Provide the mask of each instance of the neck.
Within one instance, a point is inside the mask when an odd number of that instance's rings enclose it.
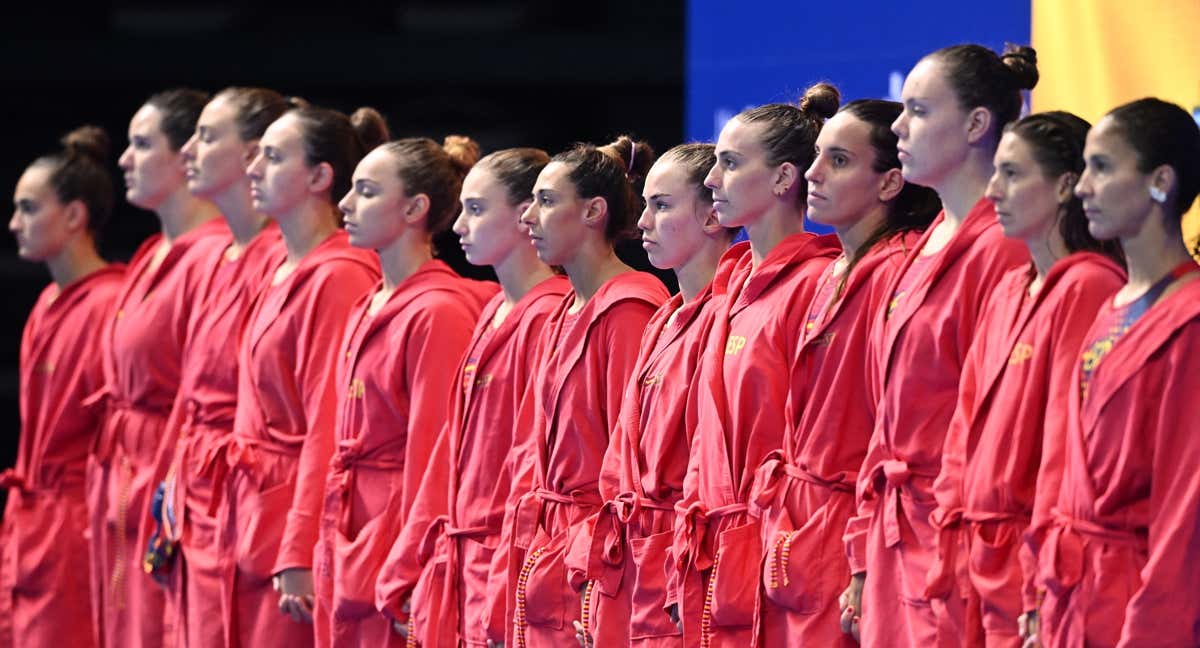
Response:
[[[721,257],[728,246],[728,239],[722,235],[715,240],[709,241],[682,265],[674,269],[684,303],[692,302],[712,281]]]
[[[866,250],[862,249],[872,235],[886,223],[886,205],[881,205],[847,227],[835,229],[847,261],[853,262]]]
[[[803,218],[804,214],[803,209],[789,208],[779,206],[765,213],[756,223],[745,225],[752,252],[752,266],[757,267],[776,246],[781,241],[790,236],[804,231]]]
[[[163,235],[168,243],[173,243],[176,239],[202,224],[219,216],[216,206],[206,200],[193,196],[188,192],[185,185],[171,194],[156,210],[161,226]]]
[[[423,265],[433,259],[433,251],[432,242],[428,234],[417,228],[409,228],[389,246],[378,250],[383,278],[384,289],[390,291],[416,272]]]
[[[277,220],[286,246],[288,262],[297,263],[320,244],[336,232],[338,227],[334,218],[332,206],[326,203],[313,201],[298,208],[291,214]]]
[[[70,244],[56,256],[45,261],[46,265],[53,280],[60,290],[80,279],[104,267],[108,264],[98,253],[92,240],[89,236],[87,239],[74,242]]]
[[[994,169],[991,160],[976,156],[972,156],[935,189],[941,200],[946,220],[956,229],[960,226],[975,205],[983,195]]]
[[[253,239],[267,224],[269,219],[265,216],[254,211],[248,180],[242,180],[235,183],[220,195],[214,197],[213,201],[227,223],[237,246],[243,247],[250,243]]]
[[[1056,223],[1047,235],[1038,239],[1032,239],[1025,242],[1032,258],[1036,274],[1035,282],[1038,286],[1043,282],[1049,270],[1057,261],[1070,253],[1058,229]]]
[[[1165,217],[1156,209],[1148,216],[1140,232],[1133,237],[1120,239],[1121,245],[1125,254],[1128,270],[1128,280],[1126,286],[1131,292],[1142,293],[1182,262],[1191,258],[1178,230],[1170,231],[1162,226]]]
[[[594,296],[601,286],[614,276],[630,270],[616,255],[610,244],[606,243],[590,246],[586,245],[573,259],[562,264],[576,294],[575,308],[579,308]]]
[[[516,304],[533,288],[544,281],[553,277],[554,273],[552,269],[538,259],[536,252],[532,246],[524,245],[512,251],[505,259],[493,266],[505,298],[506,303],[510,305]]]

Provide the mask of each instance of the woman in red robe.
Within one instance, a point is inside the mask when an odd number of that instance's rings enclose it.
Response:
[[[638,223],[647,255],[656,268],[674,270],[681,290],[658,309],[647,327],[601,470],[599,488],[604,505],[576,538],[566,563],[574,580],[593,581],[595,607],[586,636],[580,627],[580,637],[584,645],[665,647],[683,646],[681,633],[665,609],[665,564],[674,530],[674,506],[681,497],[691,439],[685,417],[705,335],[713,317],[711,282],[735,231],[721,226],[712,207],[712,191],[702,183],[716,161],[712,144],[684,144],[667,151],[651,168],[642,193],[646,206]]]
[[[568,577],[563,558],[574,534],[601,505],[598,483],[601,464],[646,324],[668,295],[661,282],[650,274],[633,271],[614,254],[613,242],[632,233],[636,219],[634,179],[643,178],[654,157],[649,146],[623,136],[605,148],[582,144],[556,156],[538,175],[531,206],[521,216],[542,262],[563,267],[573,288],[554,309],[547,323],[529,395],[518,423],[531,422],[531,437],[517,453],[517,473],[505,518],[503,535],[493,566],[494,585],[489,585],[489,615],[507,614],[506,646],[564,646],[576,642],[572,621],[579,618],[582,602],[585,627],[593,593]]]
[[[455,648],[459,643],[478,648],[488,645],[484,603],[491,560],[497,546],[512,477],[504,462],[515,442],[529,430],[516,427],[517,409],[532,376],[533,350],[551,311],[569,289],[569,282],[540,260],[518,218],[530,204],[534,180],[550,158],[545,152],[530,147],[498,151],[480,159],[462,182],[460,213],[453,226],[469,262],[494,268],[502,290],[485,305],[454,374],[446,422],[404,526],[386,559],[375,590],[378,609],[396,622],[398,631],[423,646]],[[502,639],[503,627],[492,629]]]
[[[983,305],[1006,271],[1029,261],[1023,244],[1003,238],[992,203],[982,195],[993,171],[992,160],[1003,126],[1018,117],[1022,91],[1037,82],[1034,51],[1024,47],[1001,56],[977,44],[945,48],[923,58],[907,77],[902,92],[904,111],[894,124],[904,179],[936,189],[944,208],[917,244],[896,278],[874,332],[872,370],[880,396],[871,443],[858,480],[858,512],[846,528],[853,578],[843,597],[843,624],[853,632],[862,618],[861,637],[865,645],[911,646],[958,645],[962,638],[964,601],[961,593],[932,599],[926,595],[926,575],[935,555],[937,531],[928,520],[935,503],[931,487],[941,465],[942,448],[956,402],[963,360],[972,342]]]
[[[799,105],[772,104],[744,111],[724,125],[716,146],[716,162],[704,182],[712,190],[717,218],[724,227],[744,227],[750,242],[737,244],[726,253],[711,290],[720,301],[703,350],[695,393],[692,447],[672,544],[666,604],[675,608],[683,624],[683,645],[755,646],[763,606],[758,587],[761,544],[759,524],[748,508],[754,475],[769,451],[781,447],[791,358],[795,355],[804,309],[813,296],[817,279],[839,249],[834,236],[815,236],[802,230],[808,190],[803,175],[815,157],[815,140],[824,120],[835,113],[840,98],[833,86],[821,83],[807,90]]]
[[[114,201],[107,134],[95,127],[80,127],[63,138],[61,150],[38,159],[23,172],[14,193],[15,210],[9,224],[22,259],[45,263],[53,281],[41,293],[27,321],[20,350],[20,396],[21,430],[15,466],[0,473],[0,486],[7,491],[7,501],[0,529],[0,647],[56,648],[65,644],[85,648],[96,645],[88,585],[87,515],[84,478],[88,451],[102,423],[101,411],[83,401],[104,386],[102,327],[94,325],[109,318],[122,283],[123,265],[107,263],[97,252],[96,239],[110,216]]]
[[[958,584],[967,594],[966,634],[974,643],[1021,648],[1020,615],[1035,614],[1038,597],[1034,584],[1034,556],[1022,553],[1023,537],[1033,520],[1043,519],[1058,492],[1064,407],[1082,339],[1102,302],[1119,288],[1124,277],[1117,245],[1099,243],[1089,235],[1081,203],[1072,192],[1083,166],[1083,144],[1090,124],[1069,113],[1041,113],[1007,125],[994,158],[995,169],[985,196],[994,202],[1004,236],[1024,242],[1033,262],[1010,270],[998,284],[981,316],[974,343],[964,362],[957,406],[945,443],[941,471],[933,486],[938,503],[931,520],[938,529],[938,556],[927,579],[933,596],[948,596],[957,573],[969,575]]]
[[[1200,539],[1196,538],[1200,522],[1200,426],[1195,417],[1200,378],[1194,362],[1200,353],[1200,266],[1190,257],[1180,234],[1180,221],[1200,191],[1200,130],[1190,114],[1173,104],[1149,97],[1118,107],[1106,115],[1088,132],[1084,154],[1086,166],[1075,190],[1082,201],[1092,235],[1101,240],[1119,240],[1128,265],[1128,283],[1102,305],[1072,366],[1073,382],[1066,406],[1065,457],[1060,490],[1047,525],[1035,533],[1039,572],[1046,591],[1040,614],[1043,646],[1200,646]]]
[[[319,540],[316,546],[314,626],[317,646],[340,647],[402,645],[405,641],[391,629],[391,621],[375,608],[376,579],[423,483],[445,487],[443,467],[432,465],[434,445],[446,421],[456,369],[482,305],[496,293],[496,284],[463,279],[434,256],[433,235],[449,226],[457,211],[462,179],[478,158],[478,146],[466,137],[450,136],[444,146],[425,138],[409,138],[383,144],[367,155],[356,167],[352,188],[340,204],[351,245],[377,251],[384,278],[354,306],[338,353],[338,406],[334,432],[335,447],[326,479]]]
[[[941,206],[933,190],[904,182],[891,125],[903,109],[899,103],[864,99],[846,105],[822,127],[816,141],[817,157],[804,175],[808,182],[808,218],[834,228],[844,252],[822,272],[798,333],[799,342],[792,360],[783,447],[769,454],[758,471],[751,498],[754,508],[761,510],[763,533],[762,587],[765,598],[779,610],[764,627],[764,645],[851,646],[854,640],[839,629],[838,593],[850,574],[843,541],[844,528],[854,512],[854,488],[873,428],[877,398],[865,372],[872,329],[888,296],[887,290],[906,257]]]
[[[165,502],[158,523],[165,541],[177,543],[178,552],[166,581],[168,604],[177,620],[178,645],[191,648],[223,648],[225,640],[221,625],[213,620],[221,618],[221,566],[216,544],[218,528],[211,509],[213,486],[209,459],[217,445],[232,433],[237,393],[237,354],[229,351],[238,345],[249,312],[267,277],[282,262],[285,251],[277,226],[254,208],[245,166],[257,151],[259,140],[268,125],[286,111],[289,103],[280,95],[269,89],[232,87],[217,94],[202,110],[195,131],[183,148],[189,188],[192,194],[212,201],[217,206],[231,231],[207,261],[204,304],[194,319],[183,354],[181,377],[167,436],[177,440],[163,460],[169,463],[163,488]]]
[[[287,252],[285,260],[269,273],[268,283],[251,312],[239,346],[237,406],[232,434],[214,451],[213,461],[220,462],[213,478],[219,531],[218,552],[223,562],[222,592],[224,629],[228,646],[312,646],[312,566],[326,474],[333,449],[337,385],[334,374],[347,319],[352,306],[380,277],[375,254],[351,247],[340,225],[335,199],[350,190],[352,170],[371,145],[386,139],[381,116],[368,109],[359,110],[353,121],[337,111],[303,106],[289,111],[266,128],[248,171],[255,210],[272,218],[279,226]]]
[[[89,504],[91,508],[94,608],[105,646],[158,646],[173,642],[174,623],[164,605],[164,591],[143,571],[143,558],[148,536],[143,535],[153,492],[164,476],[160,459],[167,446],[167,422],[180,381],[182,358],[192,317],[198,310],[207,276],[203,269],[214,248],[219,247],[229,233],[214,204],[188,193],[181,147],[191,135],[208,95],[188,90],[171,90],[152,97],[136,112],[129,125],[129,144],[119,161],[125,180],[127,201],[156,213],[163,230],[145,241],[132,258],[115,311],[106,324],[106,388],[96,397],[107,404],[106,422],[94,449],[89,478]]]

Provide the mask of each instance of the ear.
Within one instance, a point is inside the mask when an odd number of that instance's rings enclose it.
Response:
[[[900,193],[904,186],[904,181],[901,170],[896,168],[886,170],[881,179],[878,191],[878,199],[882,202],[886,203],[896,198]]]
[[[1162,203],[1164,207],[1172,200],[1172,196],[1177,187],[1177,175],[1175,169],[1169,165],[1163,164],[1152,171],[1150,175],[1150,186],[1160,190],[1163,194],[1167,196],[1167,200]]]
[[[415,225],[424,222],[428,216],[431,203],[429,196],[423,193],[420,193],[410,198],[404,213],[404,221],[409,225]]]
[[[608,208],[606,199],[602,197],[594,197],[586,201],[585,212],[583,216],[584,223],[587,227],[600,229],[603,230],[606,224],[608,213]]]
[[[796,186],[798,181],[801,181],[801,174],[797,166],[790,162],[784,162],[777,168],[774,182],[772,190],[775,196],[782,197],[786,195]]]
[[[258,139],[254,139],[247,142],[243,145],[243,166],[248,166],[251,161],[257,156],[260,148]]]
[[[1065,172],[1059,178],[1056,187],[1056,193],[1057,199],[1060,205],[1070,201],[1074,196],[1074,190],[1079,178],[1078,174],[1071,172]]]
[[[982,107],[975,107],[968,113],[966,121],[966,135],[969,144],[977,144],[990,134],[993,121],[993,115],[989,109]]]
[[[87,208],[81,200],[77,199],[71,201],[64,206],[65,223],[67,230],[73,233],[86,230],[89,222],[89,216]]]
[[[331,165],[327,162],[320,162],[310,170],[309,183],[309,191],[316,193],[321,193],[330,190],[333,181],[334,173]]]
[[[698,211],[702,211],[704,215],[701,221],[702,231],[708,236],[715,236],[723,232],[726,228],[720,224],[716,210],[709,201],[702,200],[698,200]]]

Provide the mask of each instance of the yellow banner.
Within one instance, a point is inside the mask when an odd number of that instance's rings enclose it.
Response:
[[[1179,104],[1200,117],[1200,0],[1032,0],[1032,45],[1037,50],[1041,79],[1033,92],[1032,103],[1035,110],[1068,110],[1094,123],[1107,111],[1123,103],[1146,96],[1154,96]],[[1184,218],[1184,237],[1194,246],[1200,238],[1200,208],[1194,207]]]

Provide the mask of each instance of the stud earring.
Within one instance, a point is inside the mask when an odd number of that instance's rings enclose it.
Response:
[[[1150,186],[1149,191],[1151,198],[1156,202],[1160,203],[1165,203],[1167,196],[1166,192],[1159,188],[1154,186]]]

